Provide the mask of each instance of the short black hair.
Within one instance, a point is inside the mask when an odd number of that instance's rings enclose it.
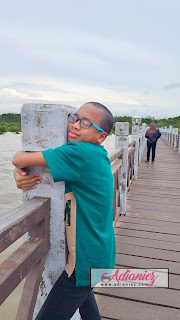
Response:
[[[106,132],[109,134],[112,128],[114,123],[114,119],[112,114],[109,109],[102,104],[97,102],[88,102],[84,104],[91,104],[95,106],[97,108],[102,109],[104,113],[101,121],[101,128]]]

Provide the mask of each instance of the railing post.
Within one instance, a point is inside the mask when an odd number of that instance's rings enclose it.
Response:
[[[167,126],[165,126],[165,140],[167,143],[168,139]]]
[[[168,143],[171,144],[171,128],[169,126],[168,131]]]
[[[141,164],[141,160],[142,150],[142,127],[139,127],[139,164]]]
[[[142,157],[143,155],[144,150],[146,143],[147,139],[145,137],[146,130],[146,126],[144,124],[142,127],[142,137],[143,141],[142,150]]]
[[[174,128],[174,148],[176,151],[177,143],[177,138],[178,132],[178,128]]]
[[[29,167],[31,168],[26,168],[27,174],[38,173],[42,176],[42,184],[36,185],[36,189],[32,189],[28,191],[23,191],[23,200],[26,201],[34,196],[51,197],[50,228],[50,249],[48,252],[36,303],[33,319],[35,318],[51,289],[56,281],[63,271],[66,264],[67,256],[65,233],[64,214],[64,190],[65,192],[64,182],[58,182],[54,183],[48,167]],[[46,150],[46,149],[58,147],[67,142],[67,133],[66,131],[68,118],[67,115],[76,111],[77,109],[69,106],[61,105],[26,104],[22,108],[21,114],[22,120],[22,149],[29,152]],[[78,313],[76,313],[77,318],[73,317],[73,319],[79,319]],[[24,238],[26,241],[27,237],[27,233]]]
[[[126,211],[126,204],[127,186],[127,182],[128,162],[128,143],[129,127],[129,123],[125,122],[116,122],[115,131],[115,148],[123,147],[123,151],[122,160],[123,160],[121,168],[121,172],[120,187],[119,185],[120,191],[121,211],[121,215],[125,215]]]
[[[136,142],[135,150],[134,159],[134,179],[137,179],[138,171],[138,163],[139,147],[139,127],[138,125],[134,125],[132,128],[132,140],[135,140]]]
[[[170,144],[172,147],[173,143],[173,129],[172,125],[169,126],[170,130]]]

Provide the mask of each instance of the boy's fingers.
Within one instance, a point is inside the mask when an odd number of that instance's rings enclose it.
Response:
[[[23,187],[22,190],[26,190],[35,189],[37,187],[33,186],[35,187],[29,187],[27,188]]]
[[[21,186],[24,187],[34,186],[36,184],[40,184],[40,181],[38,180],[31,180],[33,181],[29,181],[21,183]]]
[[[25,181],[29,182],[39,180],[41,179],[41,177],[34,174],[33,175],[29,175],[22,177],[24,178],[20,177],[19,178],[19,179],[17,180],[22,181],[22,183],[27,182]]]

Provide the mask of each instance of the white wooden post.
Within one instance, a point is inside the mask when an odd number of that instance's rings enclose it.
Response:
[[[139,127],[139,141],[140,139],[139,147],[139,164],[141,164],[142,151],[143,147],[142,138],[143,134],[142,127]]]
[[[43,167],[31,167],[26,169],[28,174],[39,173],[42,177],[42,184],[36,185],[36,189],[32,189],[28,191],[23,191],[23,200],[26,201],[34,196],[51,197],[50,230],[50,249],[47,255],[45,265],[39,290],[33,318],[34,319],[41,308],[46,298],[56,281],[63,271],[67,261],[67,254],[65,238],[64,209],[64,196],[65,186],[64,182],[58,182],[54,183],[49,168]],[[21,114],[22,124],[22,150],[33,152],[34,151],[40,151],[60,146],[67,142],[67,131],[66,131],[68,119],[67,115],[76,111],[77,109],[69,106],[61,105],[26,104],[22,108]],[[78,309],[76,313],[71,319],[79,319]],[[28,235],[26,234],[23,239],[26,240]]]
[[[170,145],[171,141],[171,128],[168,128],[168,135],[169,137],[168,142]]]
[[[174,149],[176,149],[177,145],[177,138],[178,132],[178,128],[174,128],[174,137],[175,135],[174,142]]]
[[[159,129],[161,133],[161,137],[164,141],[165,139],[165,132],[163,127],[160,129]]]
[[[135,150],[134,159],[134,179],[137,179],[138,173],[138,163],[139,147],[139,127],[138,125],[134,125],[132,128],[132,140],[135,140],[136,142]]]
[[[115,131],[115,148],[123,147],[123,153],[122,160],[123,160],[121,168],[121,176],[119,190],[120,188],[120,193],[121,211],[121,215],[125,215],[126,211],[126,204],[127,186],[127,182],[128,162],[128,141],[129,127],[129,123],[125,122],[116,122]]]
[[[170,127],[169,125],[170,131],[170,144],[172,147],[173,143],[173,129],[172,124]]]
[[[165,126],[165,140],[167,143],[168,139],[167,126]]]
[[[178,148],[178,152],[180,155],[180,136],[179,134],[178,141],[179,139]]]
[[[142,132],[143,136],[142,134],[143,141],[142,152],[142,156],[143,156],[145,145],[146,147],[146,143],[147,139],[145,137],[146,130],[146,126],[144,124],[142,127]]]

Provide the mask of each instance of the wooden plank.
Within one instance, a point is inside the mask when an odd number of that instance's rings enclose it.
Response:
[[[147,209],[145,210],[141,208],[133,208],[133,212],[136,213],[136,212],[139,213],[144,213],[160,216],[164,217],[162,216],[166,215],[166,217],[169,213],[170,214],[173,216],[178,218],[180,215],[178,211],[176,210],[177,211],[172,210],[170,213],[169,210],[160,211],[152,209],[154,208],[152,207],[151,209]],[[132,211],[132,209],[127,208],[127,209],[126,213],[130,211],[131,213]]]
[[[177,217],[170,216],[168,215],[169,216],[163,215],[165,216],[159,216],[151,214],[134,212],[128,211],[130,212],[126,212],[126,218],[127,216],[131,217],[144,218],[150,220],[164,221],[175,222],[179,223],[180,221],[180,216],[179,218]]]
[[[157,196],[157,189],[154,187],[148,188],[143,188],[136,185],[136,180],[133,184],[130,192],[133,192],[131,193],[140,195],[139,194],[143,195],[144,194],[150,196]],[[179,190],[175,190],[166,188],[159,188],[158,191],[158,195],[162,196],[167,195],[169,196],[167,197],[179,197]]]
[[[139,238],[144,239],[144,238],[147,239],[161,240],[169,242],[180,242],[180,236],[178,235],[167,234],[161,233],[156,233],[144,231],[130,229],[116,228],[115,231],[115,235],[125,235],[129,237]]]
[[[34,238],[30,238],[7,258],[0,266],[0,305],[24,278],[42,257],[47,253],[48,249],[46,241],[42,239]]]
[[[168,230],[174,230],[175,227],[180,233],[180,221],[178,222],[172,222],[161,220],[150,219],[134,217],[126,216],[121,216],[119,217],[118,226],[122,225],[120,224],[123,223],[128,223],[141,225],[158,226],[161,228],[162,227],[166,227],[170,229]]]
[[[151,202],[139,202],[141,201],[135,202],[128,200],[127,203],[127,208],[132,211],[135,209],[143,209],[144,211],[149,210],[153,210],[157,211],[162,212],[162,211],[171,212],[171,211],[179,213],[180,207],[171,203],[168,204],[158,203],[153,202],[153,206]]]
[[[114,175],[117,171],[122,165],[122,159],[118,159],[114,161],[111,166],[112,174]]]
[[[114,151],[110,153],[108,157],[109,157],[110,162],[112,162],[116,159],[118,158],[122,158],[123,148],[121,147],[122,148],[118,148]]]
[[[163,226],[157,225],[159,226],[147,224],[137,224],[128,222],[118,221],[116,228],[121,228],[136,230],[143,231],[154,232],[161,233],[172,234],[176,235],[175,234],[180,236],[180,230],[179,225],[175,225],[173,229],[171,229],[167,226],[161,225]]]
[[[172,273],[179,275],[180,275],[180,263],[178,262],[167,261],[150,258],[135,256],[128,255],[124,254],[117,254],[116,257],[116,263],[117,267],[119,265],[130,266],[140,268],[142,269],[147,268],[169,268],[169,272]]]
[[[156,183],[153,183],[153,182],[142,179],[143,180],[136,180],[136,186],[138,186],[152,188],[154,187],[154,184],[156,184],[157,189],[158,188],[161,187],[165,189],[170,188],[172,188],[176,190],[176,191],[180,190],[180,182],[178,181],[177,180],[176,184],[172,181],[168,181],[168,184],[167,181],[162,181],[164,180],[158,181],[156,181]]]
[[[94,292],[96,293],[100,293],[105,295],[109,295],[113,297],[121,298],[125,299],[134,300],[140,302],[150,303],[156,305],[162,306],[166,306],[180,309],[180,291],[178,290],[169,289],[165,288],[138,288],[134,287],[132,288],[128,288],[120,287],[120,291],[119,288],[114,288],[108,287],[110,288],[103,287],[105,288],[94,288]]]
[[[127,234],[126,236],[120,235],[116,235],[116,244],[118,247],[118,243],[127,244],[131,244],[133,245],[147,247],[161,249],[174,251],[178,253],[179,251],[180,253],[180,241],[179,243],[173,242],[174,243],[166,241],[158,240],[150,239],[152,240],[139,238],[129,237]]]
[[[40,281],[42,276],[42,272],[43,272],[46,255],[44,255],[41,259],[34,267],[27,276],[26,279],[20,301],[17,314],[16,316],[16,320],[32,320],[35,305],[39,288]]]
[[[116,247],[116,251],[117,253],[130,255],[144,257],[148,258],[147,257],[155,259],[159,259],[167,261],[172,261],[179,262],[180,264],[180,254],[177,254],[179,253],[173,251],[160,249],[156,248],[152,248],[141,246],[136,246],[131,244],[127,244],[119,243],[118,244]]]
[[[111,319],[120,320],[169,320],[171,319],[176,320],[180,320],[180,311],[179,309],[164,307],[148,303],[143,303],[126,299],[113,297],[102,294],[94,294],[102,317],[107,317]]]
[[[128,148],[131,148],[133,145],[133,148],[136,144],[136,141],[134,140],[128,144]]]
[[[152,206],[152,199],[148,197],[150,196],[148,195],[134,194],[130,193],[132,194],[127,194],[127,203],[130,203],[132,205],[136,202],[140,202],[151,203]],[[178,198],[172,198],[167,195],[167,197],[163,197],[163,199],[162,201],[162,197],[156,196],[158,197],[153,196],[153,203],[157,203],[161,204],[163,200],[163,204],[170,204],[175,205],[179,207],[180,207],[180,199]]]
[[[4,250],[29,230],[33,227],[34,224],[37,224],[44,219],[45,216],[49,213],[50,209],[50,198],[34,197],[32,199],[28,200],[24,203],[9,213],[5,215],[0,218],[0,253]]]

